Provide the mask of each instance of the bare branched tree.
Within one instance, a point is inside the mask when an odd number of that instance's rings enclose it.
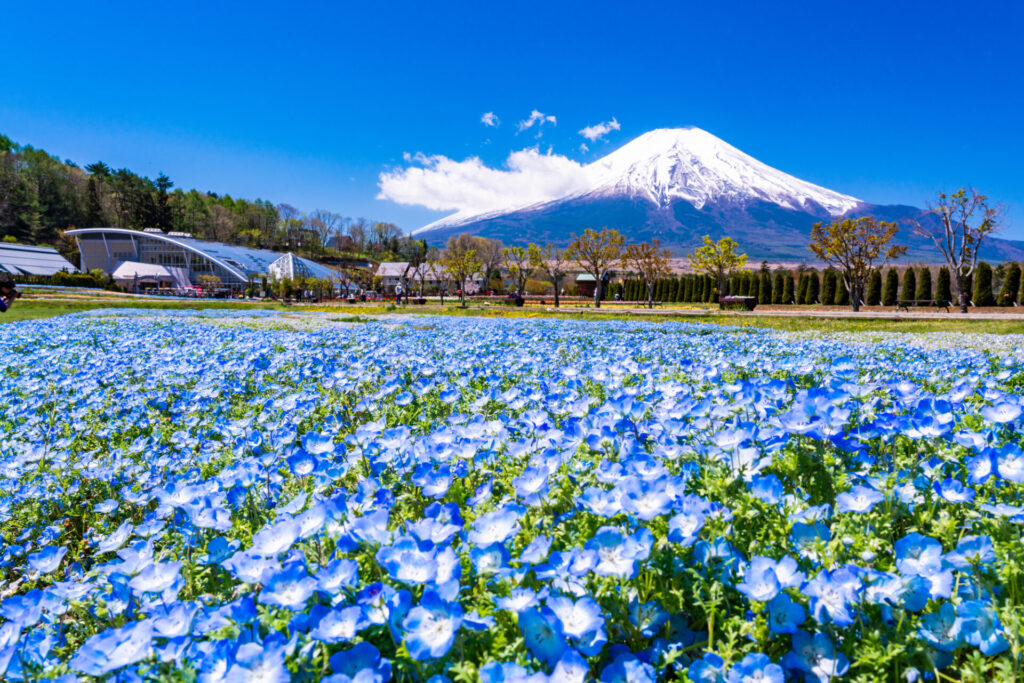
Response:
[[[623,257],[623,263],[625,267],[634,271],[645,281],[648,297],[648,307],[653,308],[654,289],[657,279],[670,274],[668,264],[671,254],[669,250],[660,247],[660,241],[656,237],[651,243],[631,244],[626,247]]]
[[[937,204],[929,208],[938,216],[939,225],[935,227],[925,225],[918,221],[911,221],[914,233],[930,239],[941,252],[948,265],[957,287],[960,308],[962,313],[968,313],[970,294],[966,289],[966,283],[976,269],[983,238],[996,232],[1000,227],[1005,210],[1003,206],[990,206],[986,195],[980,194],[970,188],[962,188],[951,195],[939,192]]]

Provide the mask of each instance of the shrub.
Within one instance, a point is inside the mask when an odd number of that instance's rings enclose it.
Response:
[[[794,281],[791,273],[786,272],[783,279],[783,289],[782,287],[783,294],[781,303],[786,304],[792,304],[795,298],[794,285]]]
[[[940,301],[953,302],[953,297],[951,287],[951,275],[948,267],[943,266],[938,270],[935,298]]]
[[[930,269],[926,266],[922,266],[920,269],[916,291],[915,298],[919,300],[929,300],[933,298],[932,293],[932,279]]]
[[[1018,293],[1021,283],[1021,267],[1015,262],[1011,262],[1006,270],[998,301],[998,305],[1003,306],[1013,306],[1018,300]]]
[[[834,303],[836,290],[836,271],[831,268],[825,270],[822,278],[821,299],[823,304],[830,305]]]
[[[788,277],[788,273],[784,274],[782,270],[777,270],[773,275],[772,298],[772,303],[776,304],[780,304],[784,303],[783,299],[784,293],[784,279]]]
[[[996,303],[992,288],[992,267],[986,262],[983,261],[978,263],[974,279],[974,291],[973,298],[975,306],[979,307],[992,306]]]
[[[817,272],[812,271],[808,276],[808,284],[805,299],[805,304],[812,305],[818,303],[821,290],[820,280]]]
[[[760,275],[759,280],[759,285],[758,300],[761,305],[772,303],[773,296],[772,285],[772,280],[770,274],[767,270],[763,270]]]
[[[805,304],[807,292],[809,285],[809,279],[806,273],[801,273],[798,282],[796,296],[796,304]]]
[[[869,306],[877,306],[881,304],[882,290],[882,278],[880,269],[873,269],[869,277],[866,295],[865,304]]]
[[[834,305],[845,306],[850,304],[850,294],[841,276],[837,272],[837,281],[836,294],[833,300]]]
[[[896,306],[898,299],[899,278],[897,270],[891,267],[887,272],[882,297],[882,305],[887,306]]]
[[[902,288],[900,294],[900,301],[906,301],[913,300],[916,296],[916,275],[914,270],[911,266],[904,270]]]

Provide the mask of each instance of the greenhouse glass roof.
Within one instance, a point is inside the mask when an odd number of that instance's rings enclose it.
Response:
[[[6,243],[0,243],[0,272],[12,275],[51,275],[60,271],[77,272],[77,268],[63,257],[52,247],[44,247]]]

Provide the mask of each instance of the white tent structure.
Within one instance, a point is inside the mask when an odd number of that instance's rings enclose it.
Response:
[[[182,287],[181,274],[172,273],[173,269],[181,272],[180,268],[167,267],[157,264],[142,263],[131,261],[124,261],[112,272],[112,278],[118,285],[130,288],[140,285],[145,285],[161,287]],[[188,280],[185,276],[185,286],[188,286]]]

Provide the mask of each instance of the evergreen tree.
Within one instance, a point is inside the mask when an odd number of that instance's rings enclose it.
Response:
[[[829,268],[824,271],[822,279],[821,296],[822,303],[826,305],[832,305],[835,299],[836,293],[836,272],[833,268]]]
[[[751,273],[748,278],[749,282],[748,296],[754,297],[760,304],[760,279],[757,273]]]
[[[841,275],[837,274],[837,286],[835,296],[833,300],[835,305],[842,306],[850,305],[850,294]]]
[[[774,273],[773,280],[773,284],[771,289],[772,293],[772,299],[771,303],[776,304],[780,304],[784,303],[784,280],[789,274],[784,275],[783,271],[778,270]]]
[[[677,281],[677,291],[676,302],[686,302],[686,288],[687,276],[681,275]]]
[[[718,297],[717,284],[710,276],[705,276],[705,283],[704,302],[708,303],[712,303],[716,301]]]
[[[799,280],[797,287],[796,298],[796,304],[805,304],[807,292],[809,285],[809,279],[806,273],[801,273]]]
[[[1017,301],[1018,291],[1021,285],[1021,267],[1015,262],[1011,262],[1006,268],[1003,282],[998,301],[999,306],[1013,306]]]
[[[911,266],[905,269],[903,276],[902,288],[900,292],[900,301],[906,301],[913,300],[916,296],[916,275],[914,270]]]
[[[882,284],[882,279],[881,272],[877,269],[873,269],[869,278],[867,290],[865,304],[869,306],[877,306],[881,304]]]
[[[943,301],[951,303],[953,300],[951,288],[951,276],[948,267],[944,266],[938,270],[935,298],[939,301]]]
[[[763,269],[760,274],[759,290],[758,297],[758,303],[761,305],[771,304],[773,298],[772,281],[770,273],[767,269]]]
[[[983,261],[978,263],[974,279],[974,305],[978,307],[992,306],[996,304],[992,288],[992,267],[986,262]]]
[[[782,297],[781,304],[791,304],[795,301],[794,282],[791,272],[786,271],[783,277]]]
[[[808,285],[806,295],[806,299],[804,303],[810,305],[818,304],[821,293],[821,284],[819,276],[816,271],[812,271],[808,276]]]
[[[926,266],[921,266],[919,273],[915,298],[922,300],[930,300],[933,298],[932,293],[932,279],[930,269]]]
[[[887,269],[885,284],[882,295],[881,304],[884,306],[896,306],[898,301],[899,277],[895,267]]]

